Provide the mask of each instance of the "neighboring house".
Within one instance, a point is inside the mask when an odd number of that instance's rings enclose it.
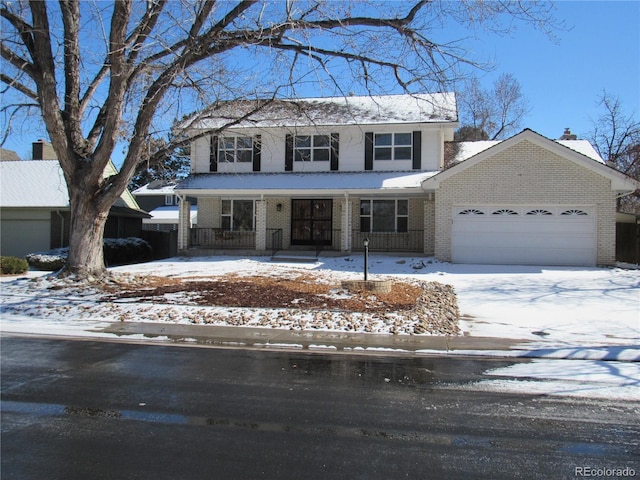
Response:
[[[14,151],[2,148],[0,148],[0,161],[20,161],[21,159],[18,154]]]
[[[179,197],[174,193],[175,183],[167,183],[162,181],[156,180],[133,191],[132,194],[142,209],[148,212],[152,217],[143,219],[143,230],[162,231],[172,231],[178,229],[179,211]],[[188,198],[191,212],[189,222],[189,228],[197,224],[197,199],[193,198]]]
[[[0,251],[1,255],[22,257],[29,253],[67,246],[69,237],[69,200],[67,187],[62,170],[57,160],[51,159],[52,154],[47,143],[40,141],[33,144],[34,160],[0,162]],[[111,209],[105,228],[105,238],[139,237],[142,229],[142,219],[149,216],[146,212],[142,211],[129,192],[125,191]],[[110,175],[116,173],[115,167],[111,162],[104,173]]]
[[[433,255],[440,260],[467,263],[493,263],[581,265],[612,264],[615,260],[615,197],[627,194],[639,187],[636,181],[604,165],[588,142],[577,140],[552,141],[528,129],[503,142],[473,142],[460,145],[454,167],[445,169],[444,143],[451,141],[458,124],[454,94],[306,99],[275,102],[226,129],[223,135],[206,135],[195,139],[191,146],[191,175],[173,189],[180,198],[179,250],[185,254],[198,254],[233,248],[265,254],[280,249],[322,249],[343,252],[362,250],[366,238],[371,251],[406,252]],[[221,104],[207,119],[189,127],[193,135],[215,130],[246,114],[255,104],[244,102]],[[189,227],[187,197],[198,198],[198,228]]]

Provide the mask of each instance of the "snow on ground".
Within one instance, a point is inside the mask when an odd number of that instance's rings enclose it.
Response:
[[[618,400],[640,401],[640,362],[627,362],[584,360],[560,360],[536,359],[529,363],[519,363],[506,367],[485,372],[488,376],[505,377],[498,379],[484,380],[464,387],[477,390],[559,396],[583,397]]]
[[[369,272],[372,278],[390,277],[438,282],[454,285],[462,317],[461,326],[466,335],[482,337],[497,337],[527,340],[540,349],[585,347],[631,346],[637,348],[640,343],[640,270],[616,268],[585,268],[518,266],[462,265],[443,263],[427,258],[370,255]],[[96,309],[94,291],[81,291],[62,297],[50,288],[49,282],[30,282],[23,278],[46,277],[46,272],[31,272],[21,279],[2,277],[3,322],[8,321],[11,311],[5,308],[18,302],[31,308],[27,315],[41,315],[52,320],[67,320],[75,314],[86,319],[90,315],[103,321],[118,321],[123,310],[127,311],[129,321],[164,321],[190,323],[190,313],[205,307],[172,306],[156,313],[157,307],[149,304],[106,303]],[[271,262],[265,257],[212,257],[198,258],[178,257],[160,261],[112,268],[113,272],[164,276],[176,278],[221,276],[231,273],[238,275],[269,275],[281,277],[294,277],[306,271],[313,272],[320,280],[336,282],[362,277],[363,259],[360,254],[346,257],[321,257],[320,261],[312,264]],[[580,353],[574,351],[573,355],[580,359]],[[49,308],[54,303],[58,310]]]
[[[640,400],[640,318],[640,270],[624,268],[592,268],[442,264],[431,258],[372,255],[369,260],[370,278],[388,277],[440,282],[454,286],[462,316],[461,327],[465,335],[473,337],[497,337],[523,340],[521,351],[501,352],[505,355],[543,357],[490,373],[495,376],[519,377],[517,381],[500,378],[483,381],[476,387],[493,390],[602,397]],[[97,330],[126,316],[127,321],[190,323],[208,307],[160,306],[151,304],[113,303],[95,304],[96,292],[80,289],[65,297],[48,288],[53,284],[36,279],[46,276],[45,272],[30,272],[20,279],[1,277],[2,330],[41,333],[59,332],[68,334]],[[232,273],[236,275],[272,275],[282,277],[295,277],[306,271],[318,276],[319,281],[338,282],[342,280],[362,278],[363,255],[352,255],[347,257],[322,257],[317,263],[274,263],[265,257],[239,258],[235,257],[178,258],[113,268],[114,272],[183,278],[223,276]],[[236,314],[246,316],[249,325],[253,317],[267,314],[256,309],[237,309]],[[456,354],[498,355],[500,351],[456,351]],[[278,328],[276,316],[269,328]]]
[[[518,266],[466,265],[442,263],[426,258],[383,256],[371,255],[369,271],[373,278],[386,277],[409,278],[451,284],[455,288],[462,317],[462,329],[469,335],[535,340],[539,341],[541,348],[552,344],[559,347],[567,345],[638,345],[640,341],[640,270],[613,268],[585,268]],[[355,255],[347,257],[324,257],[316,264],[276,264],[262,258],[246,259],[223,257],[172,259],[140,265],[115,268],[114,271],[155,274],[176,277],[224,275],[226,273],[267,275],[271,274],[280,276],[308,269],[327,279],[339,280],[361,278],[363,265],[362,256]]]

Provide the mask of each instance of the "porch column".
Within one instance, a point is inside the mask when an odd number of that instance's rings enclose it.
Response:
[[[348,194],[345,194],[345,198],[343,204],[343,208],[341,214],[341,241],[342,251],[347,252],[351,251],[352,239],[352,216],[351,212],[352,206],[352,201],[349,199]]]
[[[186,197],[180,197],[179,207],[178,230],[178,235],[177,244],[178,251],[185,250],[189,247],[189,230],[191,225],[190,214],[190,202],[186,201]]]
[[[267,204],[266,200],[257,200],[256,203],[256,247],[255,247],[257,251],[262,251],[266,250],[267,230]]]
[[[423,253],[426,255],[434,255],[435,245],[435,233],[436,229],[435,222],[435,209],[434,194],[430,192],[427,196],[427,200],[424,201],[424,219],[423,246],[424,244]]]

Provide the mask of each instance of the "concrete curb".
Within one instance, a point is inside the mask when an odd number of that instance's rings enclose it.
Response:
[[[285,349],[309,351],[334,351],[348,353],[408,354],[423,353],[462,354],[466,351],[485,351],[488,356],[513,356],[526,340],[487,337],[398,335],[321,331],[294,331],[278,329],[200,325],[166,324],[127,322],[116,322],[101,330],[100,333],[108,333],[124,338],[135,335],[141,335],[149,339],[165,337],[177,343],[264,349]]]

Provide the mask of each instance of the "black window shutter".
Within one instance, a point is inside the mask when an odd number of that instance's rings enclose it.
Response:
[[[365,170],[373,170],[373,132],[365,132]]]
[[[330,162],[330,170],[335,171],[339,170],[339,133],[332,133],[331,136]]]
[[[413,131],[413,150],[412,154],[413,160],[413,170],[419,170],[422,168],[421,163],[421,131]]]
[[[256,135],[253,139],[253,171],[258,173],[261,169],[261,135]]]
[[[293,171],[293,135],[287,134],[285,138],[285,171]]]
[[[210,172],[217,172],[217,168],[218,160],[217,162],[218,142],[218,136],[211,135],[210,140]]]

